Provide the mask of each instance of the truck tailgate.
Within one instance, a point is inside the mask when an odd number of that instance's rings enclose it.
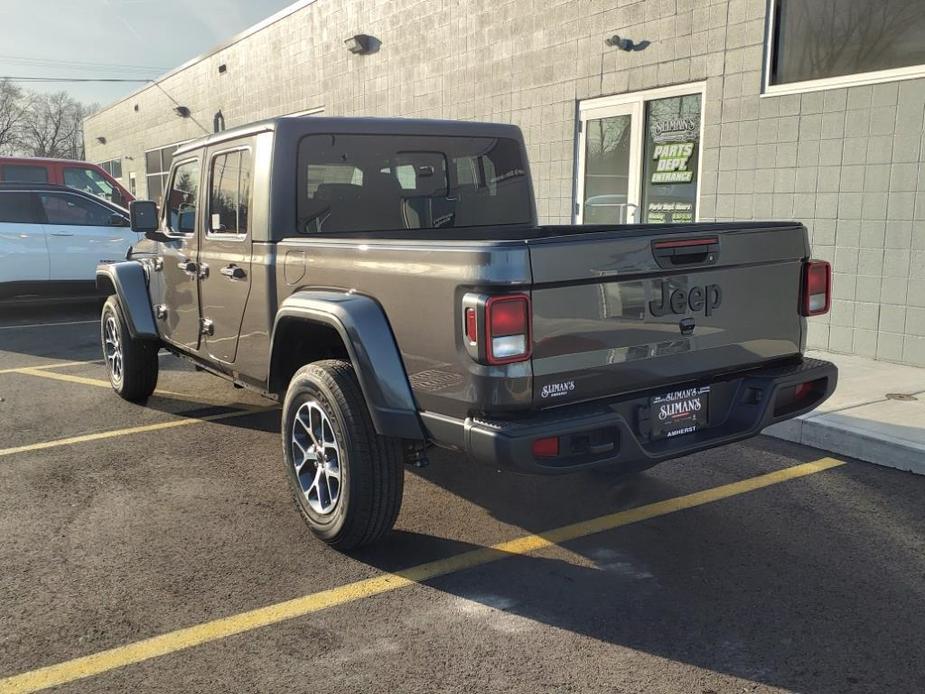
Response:
[[[759,365],[801,352],[805,322],[799,310],[802,263],[809,253],[805,227],[796,223],[746,223],[738,224],[698,224],[669,227],[621,227],[581,233],[563,227],[563,234],[528,241],[532,271],[534,404],[545,407],[704,379],[715,374]]]

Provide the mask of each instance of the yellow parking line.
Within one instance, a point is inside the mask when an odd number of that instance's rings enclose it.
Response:
[[[95,323],[99,323],[99,319],[94,319],[92,320],[71,321],[43,323],[29,324],[16,324],[0,326],[0,330],[29,329],[43,327],[52,327],[76,325]]]
[[[25,367],[20,367],[0,369],[0,374],[13,373],[19,373],[30,370],[39,370],[52,369],[73,366],[96,363],[98,363],[102,360],[93,360],[89,361],[80,361],[62,362]]]
[[[268,406],[222,413],[195,418],[188,418],[95,433],[0,449],[0,457],[21,453],[48,449],[92,441],[114,438],[136,434],[186,426],[227,419],[274,410],[277,406]]]
[[[55,380],[111,389],[112,385],[108,380],[95,379],[68,374],[58,373],[47,371],[41,371],[34,368],[26,367],[19,370],[17,373]],[[168,390],[160,389],[155,390],[155,395],[166,395],[175,398],[195,402],[202,402],[186,394]],[[212,403],[201,403],[204,404],[214,404]]]
[[[819,460],[694,493],[665,500],[558,528],[539,535],[528,535],[506,542],[466,552],[441,560],[426,563],[396,573],[379,576],[185,628],[0,680],[0,694],[31,692],[72,682],[130,665],[319,611],[327,608],[352,602],[467,569],[483,565],[511,556],[522,555],[553,545],[706,504],[840,466],[844,462],[831,458]]]

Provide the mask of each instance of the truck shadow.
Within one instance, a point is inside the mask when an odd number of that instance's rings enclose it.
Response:
[[[924,682],[909,682],[910,663],[920,662],[925,652],[920,636],[925,627],[920,578],[893,566],[889,557],[909,548],[869,543],[878,531],[845,523],[840,500],[824,499],[835,507],[818,514],[807,492],[783,485],[572,541],[556,551],[515,557],[427,581],[428,586],[490,608],[466,613],[488,632],[516,633],[538,628],[537,622],[586,637],[769,686],[811,692],[878,691],[923,691]],[[603,489],[599,480],[550,478],[505,480],[492,470],[468,469],[461,475],[449,465],[427,470],[425,478],[533,533],[685,493],[667,474],[659,478],[645,473]],[[356,557],[388,572],[437,558],[475,549],[479,546],[408,532],[397,532],[384,542]],[[868,469],[841,468],[853,485],[866,484]],[[770,444],[760,441],[738,446],[763,452]],[[705,461],[690,459],[676,464],[699,465]]]

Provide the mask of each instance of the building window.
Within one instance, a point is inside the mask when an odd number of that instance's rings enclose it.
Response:
[[[147,151],[145,157],[147,193],[148,199],[158,201],[163,194],[174,154],[182,143],[177,143],[164,147]]]
[[[106,171],[111,176],[116,179],[122,179],[122,167],[121,158],[117,158],[106,161],[100,163],[100,167]]]
[[[920,0],[772,0],[769,18],[767,84],[768,91],[791,89],[798,86],[809,88],[877,82],[925,75],[925,4]]]
[[[211,177],[210,208],[210,233],[243,235],[247,235],[250,192],[251,166],[250,150],[237,150],[218,154],[213,159]]]

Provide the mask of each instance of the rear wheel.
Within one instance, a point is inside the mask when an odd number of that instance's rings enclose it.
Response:
[[[104,302],[101,318],[101,342],[110,382],[114,390],[124,399],[135,402],[147,399],[155,390],[158,378],[158,348],[156,343],[132,338],[128,329],[120,303],[116,296],[111,296]]]
[[[325,360],[302,367],[293,377],[284,402],[282,431],[284,459],[293,495],[302,516],[317,537],[339,550],[347,550],[374,542],[392,528],[400,510],[403,492],[403,450],[399,439],[381,436],[376,433],[352,366],[342,360]]]

